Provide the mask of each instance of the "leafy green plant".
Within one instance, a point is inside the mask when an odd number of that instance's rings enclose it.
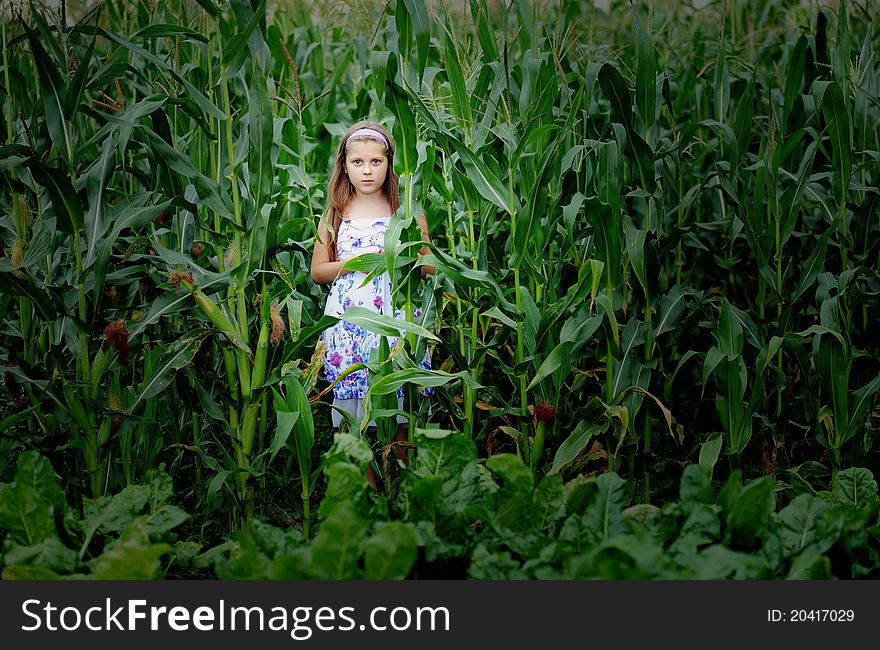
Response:
[[[85,502],[82,519],[68,504],[50,463],[33,451],[19,455],[14,482],[0,484],[0,529],[4,532],[2,558],[4,580],[77,578],[114,579],[151,579],[162,576],[163,558],[175,552],[176,543],[171,532],[190,516],[181,509],[169,503],[173,490],[170,478],[161,471],[150,472],[146,485],[131,485],[112,497],[102,497]],[[179,548],[186,554],[186,543]]]

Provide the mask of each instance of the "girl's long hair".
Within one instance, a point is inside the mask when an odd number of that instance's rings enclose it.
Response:
[[[337,261],[335,240],[346,209],[356,191],[345,170],[345,162],[348,142],[352,133],[359,129],[368,128],[375,130],[382,134],[387,140],[386,155],[388,162],[388,171],[381,190],[389,202],[392,214],[400,207],[398,176],[393,171],[394,153],[394,145],[390,133],[382,126],[373,122],[361,121],[350,127],[342,138],[336,154],[334,168],[328,181],[327,202],[327,209],[324,216],[329,232],[329,241],[323,243],[327,246],[330,261]],[[351,139],[352,143],[367,141],[385,143],[371,135],[358,135]]]

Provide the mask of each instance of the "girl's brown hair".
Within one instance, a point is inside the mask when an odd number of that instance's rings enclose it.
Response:
[[[345,170],[345,162],[348,142],[378,141],[386,146],[386,157],[388,161],[388,171],[381,190],[389,202],[392,214],[400,207],[398,176],[393,171],[394,153],[394,145],[389,132],[381,125],[367,121],[361,121],[350,127],[342,138],[336,154],[334,168],[328,181],[327,200],[327,209],[323,218],[327,223],[329,234],[328,242],[323,242],[327,247],[330,261],[337,261],[335,240],[346,209],[356,191]],[[358,135],[351,138],[351,133],[364,128],[374,129],[385,137],[386,143],[371,135]]]

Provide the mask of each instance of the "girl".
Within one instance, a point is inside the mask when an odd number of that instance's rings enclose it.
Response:
[[[311,265],[311,277],[318,284],[332,283],[324,314],[338,317],[354,305],[402,318],[402,312],[394,313],[390,279],[387,273],[374,279],[366,286],[361,286],[366,277],[364,273],[342,269],[345,262],[359,254],[383,252],[385,232],[392,216],[399,209],[398,178],[393,170],[394,145],[388,132],[380,125],[370,122],[360,122],[350,128],[340,142],[327,191],[328,209],[319,224]],[[342,319],[322,333],[322,339],[327,346],[324,360],[325,378],[332,383],[351,364],[368,361],[372,349],[379,347],[379,336]],[[364,413],[363,403],[367,390],[367,371],[363,369],[344,377],[334,388],[334,406],[360,419]],[[422,212],[417,218],[423,241],[430,242],[426,217]],[[398,415],[397,441],[406,439],[401,423],[406,421]],[[334,408],[331,413],[333,426],[339,428],[342,417]],[[433,267],[422,266],[422,274],[433,273]],[[405,451],[398,445],[398,458]],[[421,365],[429,369],[427,358]],[[398,401],[402,409],[402,397],[398,395]]]

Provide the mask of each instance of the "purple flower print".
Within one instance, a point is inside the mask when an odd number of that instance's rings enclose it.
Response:
[[[343,303],[343,307],[346,311],[352,307],[353,303],[351,299],[351,298],[346,297]]]
[[[418,308],[415,308],[414,311],[414,317],[418,318],[422,316],[422,310]]]
[[[330,364],[334,366],[339,367],[342,361],[342,357],[338,352],[334,352],[329,358]]]
[[[377,295],[374,299],[373,303],[374,305],[377,309],[381,309],[384,303],[382,297]]]
[[[359,354],[355,354],[352,359],[353,363],[362,363],[363,361],[363,357]]]

